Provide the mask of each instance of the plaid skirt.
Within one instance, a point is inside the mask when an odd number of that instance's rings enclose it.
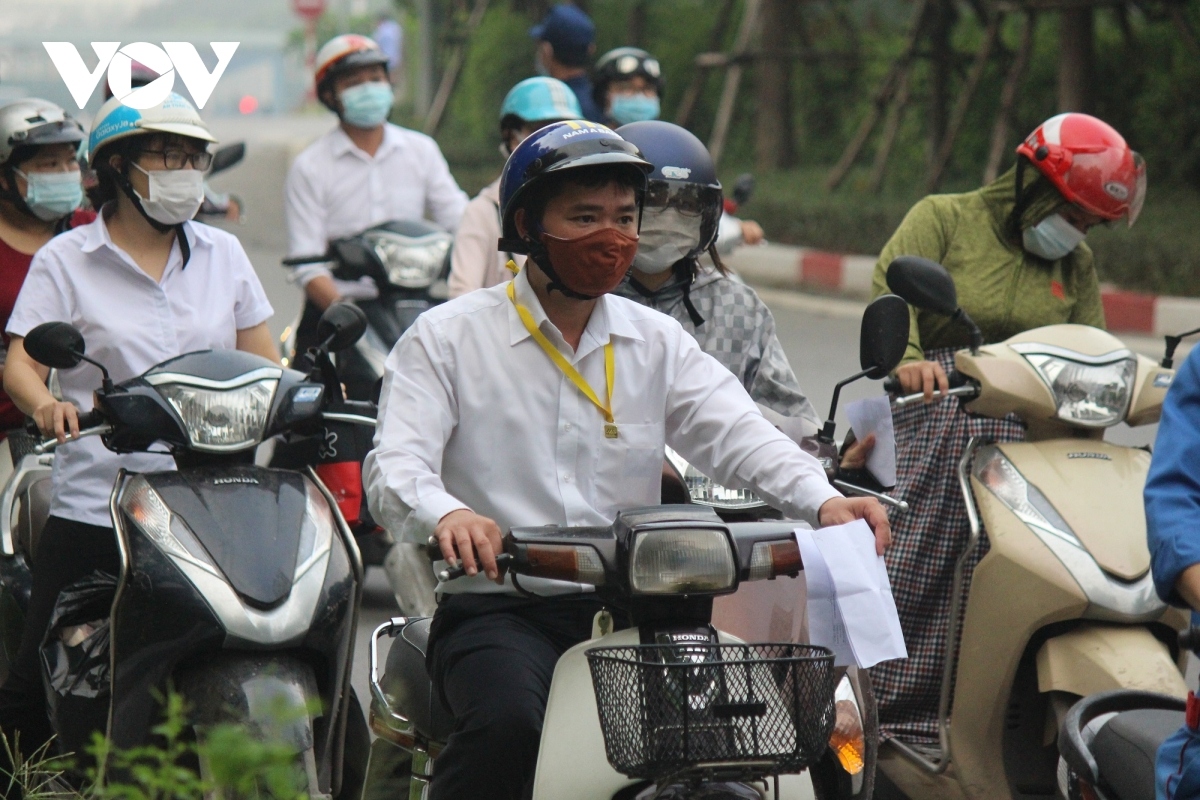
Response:
[[[970,536],[967,511],[958,480],[958,464],[972,436],[994,442],[1011,442],[1024,440],[1024,426],[1014,415],[998,420],[965,413],[957,400],[919,404],[894,412],[897,453],[897,486],[894,495],[910,504],[909,512],[892,516],[893,542],[885,558],[908,654],[907,660],[886,661],[869,671],[878,703],[881,734],[917,744],[937,744],[937,716],[942,676],[947,650],[954,568]],[[966,592],[975,567],[990,547],[983,533],[963,572]],[[953,366],[953,347],[926,351],[926,359],[940,363],[949,374]]]

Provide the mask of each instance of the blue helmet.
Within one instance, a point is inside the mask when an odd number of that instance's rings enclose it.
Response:
[[[526,79],[515,85],[506,95],[500,111],[501,125],[510,117],[515,117],[525,123],[543,121],[578,120],[584,116],[577,98],[572,89],[563,82],[553,78],[540,76]]]
[[[647,213],[656,208],[673,208],[689,216],[698,217],[701,223],[699,241],[691,256],[705,251],[715,242],[724,205],[722,187],[717,177],[714,163],[705,145],[688,130],[672,123],[656,120],[629,123],[616,130],[625,140],[633,144],[654,167],[648,178],[645,208]]]
[[[532,134],[519,144],[507,161],[501,178],[500,201],[502,212],[502,249],[515,253],[529,253],[528,244],[519,237],[515,222],[515,216],[530,188],[550,176],[574,169],[605,165],[637,171],[643,183],[654,167],[642,157],[638,148],[604,125],[584,120],[553,123]],[[638,204],[640,208],[643,193],[639,192]]]

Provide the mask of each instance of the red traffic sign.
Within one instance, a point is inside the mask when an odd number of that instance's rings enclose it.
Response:
[[[307,20],[316,20],[322,15],[326,7],[326,0],[292,0],[292,6],[295,13],[303,18]]]

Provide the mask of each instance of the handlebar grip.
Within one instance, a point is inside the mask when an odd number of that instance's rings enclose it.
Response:
[[[299,256],[283,258],[281,262],[283,266],[297,266],[307,264],[328,262],[332,260],[326,253],[321,255]]]
[[[80,414],[78,420],[79,427],[81,431],[88,428],[92,428],[102,424],[105,422],[103,415],[97,408],[90,411]]]
[[[967,385],[968,381],[967,377],[954,368],[947,376],[950,389],[959,388]],[[898,378],[894,377],[889,377],[883,381],[883,388],[886,393],[898,395],[903,393],[903,389]]]

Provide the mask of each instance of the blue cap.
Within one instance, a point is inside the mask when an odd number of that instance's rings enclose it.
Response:
[[[589,56],[589,48],[595,43],[595,26],[591,18],[579,8],[566,4],[557,4],[549,11],[541,23],[530,29],[529,34],[533,38],[549,42],[553,49],[555,58],[567,65],[578,66],[585,64]]]

